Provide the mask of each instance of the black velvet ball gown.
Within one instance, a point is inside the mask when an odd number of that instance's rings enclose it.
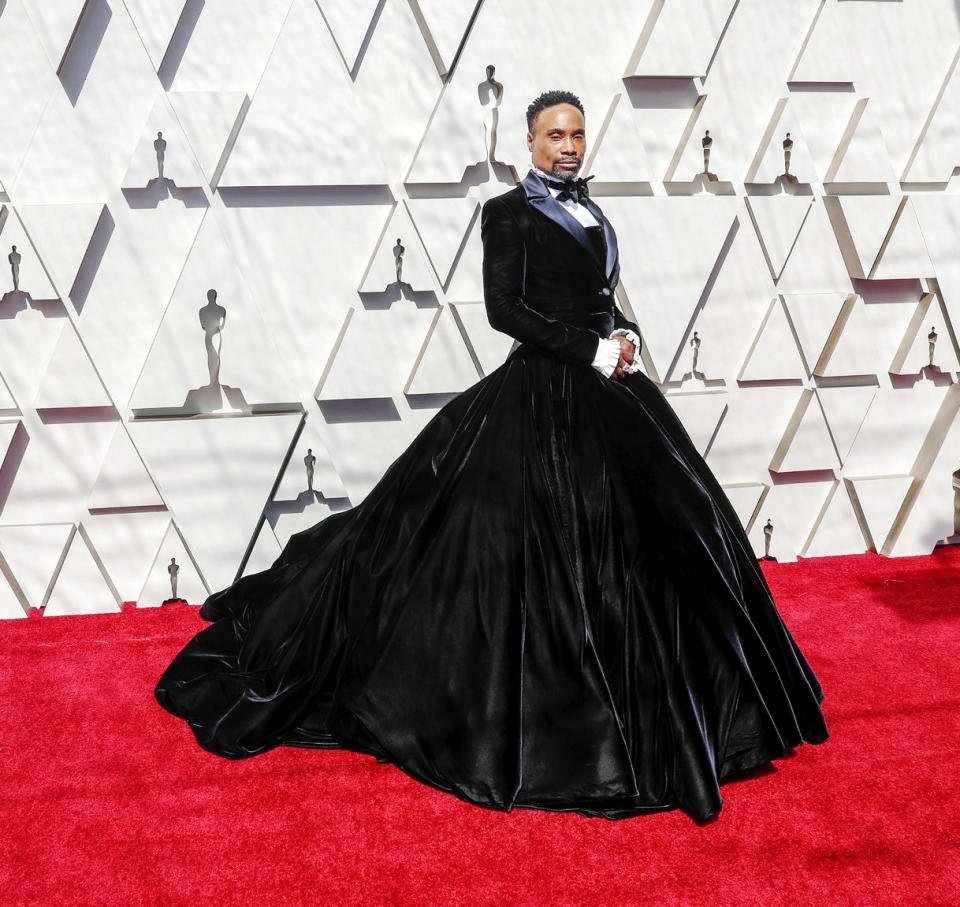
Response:
[[[187,721],[201,747],[230,759],[248,758],[278,745],[347,748],[391,762],[420,781],[490,809],[539,808],[615,819],[679,807],[700,821],[718,814],[723,802],[718,785],[727,775],[768,762],[801,743],[827,740],[820,683],[783,622],[733,507],[657,385],[641,372],[613,381],[583,362],[568,362],[523,343],[502,365],[442,407],[360,503],[292,536],[273,566],[208,597],[199,614],[211,623],[190,640],[161,676],[154,692],[161,706]],[[569,317],[610,331],[610,311]]]
[[[481,215],[484,299],[492,326],[522,341],[503,364],[442,407],[360,503],[292,536],[272,566],[208,597],[199,614],[209,622],[176,656],[155,685],[158,703],[187,721],[201,747],[230,759],[247,758],[276,746],[341,747],[373,755],[431,786],[491,809],[536,808],[617,819],[678,807],[703,821],[721,810],[720,781],[734,773],[766,763],[801,743],[827,740],[821,685],[780,617],[736,512],[657,385],[641,372],[610,380],[591,366],[599,338],[622,326],[641,333],[613,301],[620,274],[616,233],[594,200],[580,199],[602,229],[587,231],[532,170],[519,186],[485,202]]]

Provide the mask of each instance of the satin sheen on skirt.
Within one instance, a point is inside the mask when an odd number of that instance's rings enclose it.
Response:
[[[722,809],[719,782],[734,773],[766,763],[801,743],[827,740],[820,683],[778,613],[751,546],[731,504],[657,385],[640,371],[620,381],[522,344],[495,370],[443,406],[360,503],[292,536],[272,566],[208,597],[199,614],[209,622],[174,658],[156,684],[155,697],[164,708],[187,721],[202,748],[231,759],[247,758],[279,745],[351,749],[393,763],[415,779],[487,808],[569,811],[615,819],[679,807],[702,822]]]

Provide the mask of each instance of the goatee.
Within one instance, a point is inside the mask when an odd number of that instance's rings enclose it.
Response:
[[[572,163],[572,159],[561,159],[554,162],[551,168],[552,174],[559,179],[564,180],[569,180],[575,178],[580,171],[583,163],[583,158],[577,155],[576,162],[577,166],[576,170],[571,171],[567,171],[560,168],[560,163]]]

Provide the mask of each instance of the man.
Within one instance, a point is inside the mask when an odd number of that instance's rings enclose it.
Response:
[[[578,177],[586,149],[584,110],[581,101],[571,92],[546,91],[527,107],[527,145],[531,153],[531,169],[518,187],[485,202],[480,220],[484,251],[483,274],[486,307],[491,325],[527,344],[544,349],[563,359],[590,365],[607,377],[618,379],[641,368],[637,356],[642,342],[638,326],[625,317],[612,297],[619,280],[619,262],[615,232],[594,201],[589,198],[586,181]],[[604,309],[612,315],[611,330],[599,331]]]
[[[521,342],[503,364],[443,404],[358,506],[334,513],[292,536],[272,566],[208,597],[199,614],[213,625],[199,632],[165,670],[154,691],[161,706],[187,720],[201,747],[229,758],[246,758],[278,745],[351,748],[393,763],[418,780],[487,808],[564,810],[616,819],[680,806],[701,822],[716,816],[723,803],[718,784],[727,776],[778,758],[803,740],[826,740],[820,685],[780,618],[737,513],[658,386],[638,369],[639,331],[613,304],[618,272],[615,234],[577,176],[585,148],[582,106],[573,94],[549,91],[527,110],[533,168],[520,186],[485,202],[481,222],[485,303],[491,324]]]

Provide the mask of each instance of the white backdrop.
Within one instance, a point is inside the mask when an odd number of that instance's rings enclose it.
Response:
[[[619,304],[643,329],[645,372],[659,383],[726,489],[761,555],[766,520],[772,521],[771,553],[780,560],[875,550],[887,555],[918,555],[956,537],[954,471],[960,469],[960,366],[955,325],[960,325],[960,7],[958,0],[480,0],[0,0],[0,616],[118,611],[123,600],[153,607],[170,596],[169,558],[180,564],[178,594],[193,602],[272,562],[291,533],[360,501],[441,405],[501,363],[513,342],[486,324],[480,277],[479,206],[527,172],[524,108],[542,89],[572,89],[586,105],[591,189],[619,233],[622,268]],[[502,87],[492,161],[489,139],[494,116],[487,66]],[[702,176],[704,130],[713,137],[708,179]],[[395,282],[396,238],[405,246],[401,286]],[[782,141],[788,131],[794,143],[787,180]],[[316,459],[312,492],[303,462],[309,448]],[[17,290],[7,255],[20,254]]]

